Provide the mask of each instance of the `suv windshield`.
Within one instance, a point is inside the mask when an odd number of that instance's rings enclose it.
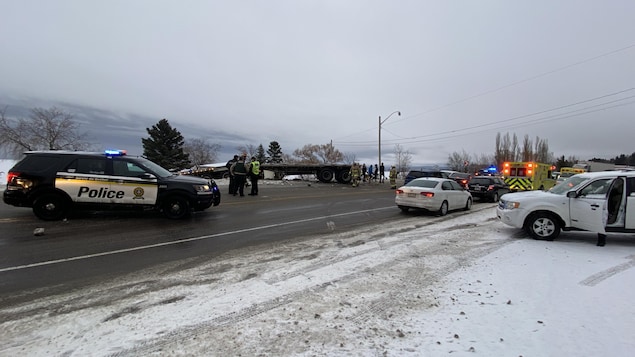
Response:
[[[588,178],[579,175],[575,175],[568,178],[564,181],[558,184],[552,188],[548,191],[555,194],[562,195],[588,181]]]
[[[164,178],[168,177],[173,176],[173,174],[164,168],[153,162],[144,158],[139,158],[135,160],[135,161],[141,165],[146,168],[154,174],[159,177]]]

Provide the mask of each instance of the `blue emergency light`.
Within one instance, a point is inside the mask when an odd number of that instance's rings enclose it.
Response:
[[[104,151],[107,156],[125,156],[127,152],[125,151],[127,150],[112,150],[108,149]]]

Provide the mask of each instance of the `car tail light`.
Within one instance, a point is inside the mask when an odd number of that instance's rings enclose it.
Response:
[[[488,188],[489,191],[494,190],[495,186],[493,185],[489,185]]]
[[[396,192],[396,194],[402,194],[405,192],[403,190],[399,189],[397,189]]]
[[[10,171],[7,176],[7,184],[8,186],[12,186],[14,187],[9,187],[7,188],[15,191],[16,187],[20,187],[24,189],[28,189],[32,187],[33,183],[32,180],[25,178],[20,177],[20,173],[18,172],[14,172]]]
[[[420,195],[422,195],[422,196],[430,198],[434,196],[434,193],[432,192],[421,192]]]
[[[10,171],[7,176],[7,184],[9,184],[17,177],[19,177],[19,173],[18,172],[14,172]]]

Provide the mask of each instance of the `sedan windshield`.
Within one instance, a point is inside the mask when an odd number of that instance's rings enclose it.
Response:
[[[439,183],[437,181],[427,180],[416,179],[416,180],[411,181],[407,184],[404,186],[413,187],[433,188]]]
[[[549,192],[560,195],[565,195],[569,191],[576,188],[589,180],[588,178],[583,176],[576,175],[572,176],[561,182],[549,190]]]

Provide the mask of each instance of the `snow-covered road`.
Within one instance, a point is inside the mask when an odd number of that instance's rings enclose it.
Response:
[[[565,235],[562,241],[542,242],[526,239],[523,234],[496,221],[493,204],[475,206],[476,213],[455,212],[446,217],[416,216],[390,224],[339,233],[333,222],[327,222],[332,234],[237,250],[219,257],[192,259],[119,278],[103,285],[0,310],[2,341],[0,355],[63,355],[67,356],[106,355],[328,355],[397,356],[408,355],[571,355],[632,355],[635,345],[631,338],[635,332],[633,300],[635,243],[623,236],[599,249],[590,234]]]

